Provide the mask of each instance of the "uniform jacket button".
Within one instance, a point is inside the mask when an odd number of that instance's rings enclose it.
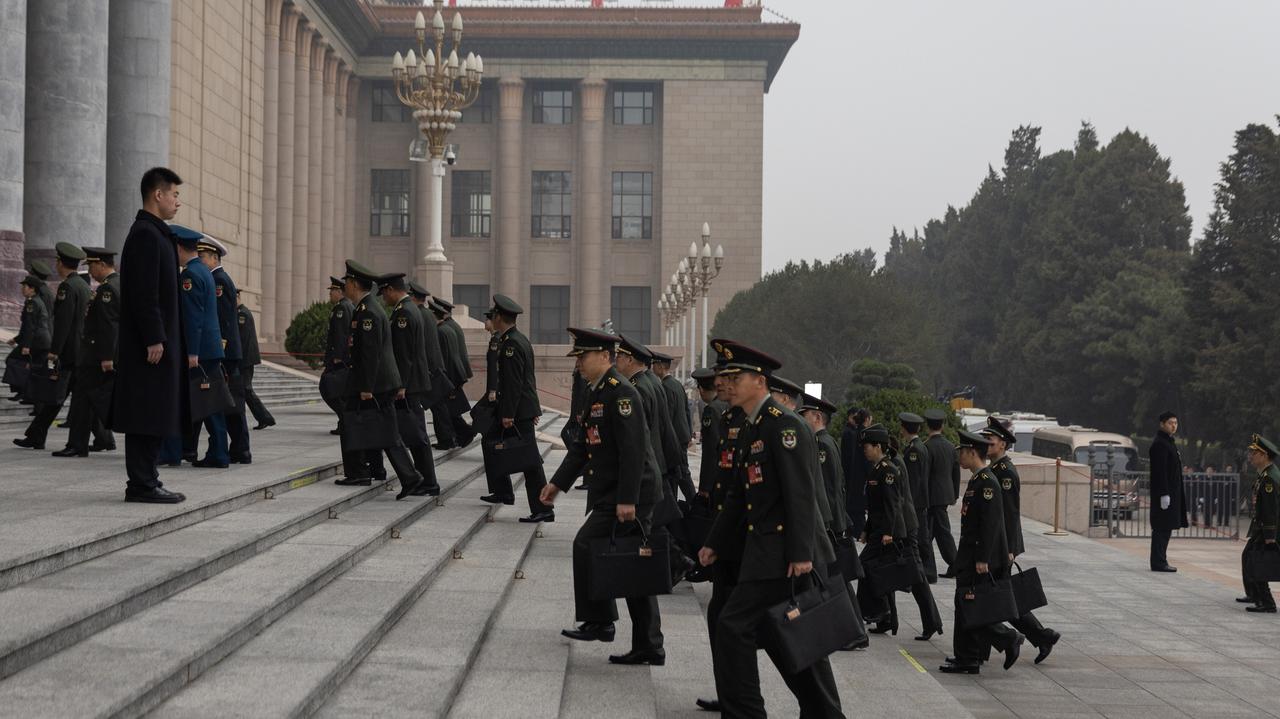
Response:
[[[747,528],[749,532],[753,531],[754,529],[753,525],[749,524]]]
[[[752,509],[752,504],[748,503],[746,507],[748,511]]]
[[[593,475],[593,470],[588,470],[587,473],[589,475]]]
[[[780,532],[783,530],[783,526],[782,524],[778,524],[775,530]]]

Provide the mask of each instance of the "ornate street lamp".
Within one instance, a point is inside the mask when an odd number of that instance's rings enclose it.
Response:
[[[419,260],[429,263],[446,263],[442,242],[442,211],[445,141],[449,133],[455,129],[464,109],[473,104],[479,95],[484,70],[482,57],[471,53],[460,59],[463,22],[460,12],[454,11],[451,26],[451,47],[445,55],[446,26],[443,14],[443,0],[433,0],[434,12],[429,35],[426,19],[421,11],[416,14],[415,23],[418,48],[416,55],[412,48],[404,57],[397,51],[392,58],[392,75],[398,99],[405,105],[411,107],[421,135],[427,142],[431,166],[430,181],[432,220],[426,255]]]
[[[713,251],[710,244],[711,233],[709,223],[703,222],[701,235],[702,245],[700,250],[696,243],[691,243],[687,259],[689,264],[692,287],[702,296],[702,317],[703,333],[701,341],[701,366],[707,367],[707,349],[709,328],[708,311],[708,295],[712,282],[718,277],[724,262],[723,246],[717,245]]]

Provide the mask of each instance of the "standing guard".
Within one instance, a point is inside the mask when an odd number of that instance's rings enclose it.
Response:
[[[57,258],[56,269],[62,280],[58,287],[51,320],[51,340],[45,358],[51,368],[57,366],[68,387],[75,387],[75,370],[78,365],[84,318],[90,294],[89,287],[76,271],[86,255],[81,248],[66,242],[59,242],[56,246]],[[30,423],[23,438],[14,440],[15,445],[36,449],[44,449],[49,429],[65,402],[65,395],[61,402],[36,405],[36,414]]]
[[[104,424],[105,419],[90,400],[90,393],[101,392],[105,385],[113,381],[121,303],[119,277],[114,268],[115,252],[106,248],[84,247],[85,261],[91,276],[98,284],[89,301],[86,311],[81,344],[67,424],[69,428],[67,444],[64,449],[51,453],[57,457],[86,457],[90,451],[107,451],[116,449],[114,437]],[[91,432],[95,441],[90,447],[89,440]]]

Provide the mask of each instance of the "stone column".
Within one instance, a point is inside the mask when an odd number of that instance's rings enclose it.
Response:
[[[140,203],[139,182],[145,170],[169,163],[172,0],[110,0],[108,62],[107,149],[105,245],[117,250],[122,246]]]
[[[276,305],[278,294],[276,287],[277,257],[277,211],[279,207],[278,168],[280,105],[280,37],[283,0],[268,0],[266,4],[264,71],[263,187],[262,208],[261,290],[260,316],[257,325],[260,336],[269,341],[276,341]]]
[[[108,87],[108,0],[39,0],[28,3],[25,107],[24,222],[27,257],[52,257],[54,244],[68,238],[68,228],[74,228],[75,241],[96,244],[105,240],[106,151]],[[134,195],[131,205],[135,213],[141,197]]]
[[[27,4],[26,0],[0,0],[0,326],[17,326],[23,300],[18,285],[24,275],[23,266],[24,239],[23,228],[24,165]]]
[[[420,282],[427,282],[420,276],[423,269],[421,265],[426,252],[428,241],[430,223],[438,220],[432,216],[431,179],[431,162],[411,162],[413,169],[413,202],[411,220],[411,259],[414,265],[414,270]],[[427,284],[426,288],[435,294],[442,290]]]
[[[580,197],[581,219],[573,233],[578,256],[577,297],[578,316],[576,321],[591,324],[594,318],[607,315],[609,311],[602,294],[604,245],[606,241],[603,231],[603,217],[606,181],[603,168],[604,146],[604,102],[606,83],[598,79],[583,79],[579,88],[581,111],[579,142],[579,176],[576,183]]]
[[[335,213],[332,223],[334,230],[334,237],[330,267],[325,271],[335,275],[346,258],[345,244],[349,236],[347,215],[349,204],[348,191],[349,183],[348,178],[347,155],[349,151],[347,132],[348,101],[347,96],[349,83],[351,75],[345,64],[340,60],[337,75],[335,102],[334,151],[334,199]]]
[[[290,271],[294,240],[294,184],[296,72],[298,28],[300,17],[290,4],[283,9],[279,38],[278,119],[278,138],[276,160],[277,175],[276,184],[277,209],[276,214],[276,245],[274,286],[275,294],[275,321],[273,332],[275,339],[282,342],[287,328],[292,318],[292,281]]]
[[[355,257],[358,245],[357,238],[361,232],[367,233],[368,221],[358,210],[364,205],[358,201],[358,194],[365,185],[361,178],[357,176],[360,167],[358,130],[361,115],[360,92],[360,79],[353,75],[348,81],[346,123],[346,180],[344,185],[346,213],[345,227],[344,258]]]
[[[335,144],[336,98],[338,59],[330,49],[326,54],[324,66],[323,122],[321,186],[322,218],[323,222],[320,258],[316,273],[311,279],[313,286],[333,271],[336,229],[335,224],[336,213],[335,202]],[[312,287],[312,291],[318,291],[318,287]]]
[[[327,42],[318,35],[312,49],[310,72],[311,84],[310,90],[309,135],[310,148],[308,155],[309,171],[308,198],[308,240],[305,267],[299,267],[298,271],[305,273],[305,292],[300,309],[305,308],[318,293],[318,288],[313,286],[318,280],[321,263],[323,217],[322,200],[322,169],[324,98],[323,77],[326,53],[330,51]]]
[[[522,288],[520,268],[522,261],[522,189],[524,185],[522,136],[523,126],[523,99],[524,83],[521,79],[504,77],[499,80],[498,147],[498,227],[495,250],[495,265],[493,293],[504,293],[519,298],[528,292]]]
[[[307,247],[311,240],[309,219],[310,137],[310,121],[311,57],[315,33],[306,23],[305,18],[300,25],[296,57],[293,171],[294,208],[292,256],[288,270],[291,286],[291,315],[306,306],[307,289]]]

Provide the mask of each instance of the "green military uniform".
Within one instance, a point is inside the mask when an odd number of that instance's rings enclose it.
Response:
[[[46,313],[49,317],[53,316],[55,298],[52,288],[48,285],[48,281],[53,274],[51,269],[43,260],[33,260],[27,267],[29,274],[41,280],[33,286],[36,291],[36,297],[43,305]]]
[[[423,335],[422,314],[408,293],[402,272],[382,276],[380,285],[406,292],[393,307],[389,320],[392,348],[405,394],[402,407],[422,438],[420,442],[405,442],[415,467],[423,480],[413,492],[416,496],[437,496],[440,491],[435,470],[434,460],[426,438],[425,412],[423,402],[432,388]]]
[[[1253,485],[1253,516],[1248,529],[1246,545],[1242,553],[1242,565],[1247,564],[1246,557],[1253,552],[1278,551],[1275,542],[1280,521],[1280,470],[1271,462],[1266,467],[1257,472]],[[1255,604],[1248,610],[1271,613],[1276,611],[1276,603],[1267,581],[1244,581],[1246,598]],[[1272,462],[1280,451],[1272,442],[1255,434],[1249,449],[1264,452]]]
[[[931,574],[929,570],[936,563],[926,561],[923,556],[927,551],[932,558],[928,511],[931,503],[930,492],[930,453],[924,441],[919,437],[918,433],[925,419],[919,415],[908,412],[899,414],[899,420],[904,430],[911,434],[902,448],[901,455],[906,471],[913,509],[915,527],[911,536],[922,559],[927,581],[934,584],[937,580],[936,569]]]
[[[955,561],[956,547],[949,519],[948,508],[956,502],[960,489],[960,469],[955,457],[955,446],[941,434],[931,434],[925,442],[929,457],[929,486],[926,528],[922,545],[928,546],[935,543],[942,560],[949,566]],[[930,424],[930,433],[945,423],[946,413],[939,409],[932,409],[925,412],[923,416]],[[938,575],[934,554],[931,549],[922,553],[928,579],[935,579]]]
[[[490,311],[508,319],[511,325],[499,335],[497,351],[497,371],[498,377],[495,420],[485,436],[485,442],[493,443],[505,436],[528,438],[534,437],[534,420],[542,414],[536,386],[535,358],[530,340],[513,324],[524,309],[506,295],[493,295],[494,304]],[[524,475],[524,483],[532,520],[542,517],[549,521],[553,519],[552,509],[540,501],[540,493],[547,483],[540,455],[536,462],[518,470]],[[509,473],[492,469],[486,466],[489,493],[487,501],[514,502],[514,490]],[[511,420],[512,425],[509,429],[503,426],[503,420]]]
[[[88,399],[91,394],[114,380],[114,369],[110,373],[102,371],[102,361],[115,362],[121,303],[119,275],[113,271],[92,292],[86,309],[75,375],[75,386],[67,421],[69,429],[67,444],[60,456],[85,456],[89,451],[110,450],[115,448],[114,437],[104,424],[106,417],[101,414],[107,403],[96,405]],[[105,248],[85,247],[86,262],[111,261],[115,253]],[[88,446],[91,431],[95,439],[93,446]]]
[[[33,367],[43,361],[50,345],[52,332],[50,315],[38,295],[25,300],[18,333],[14,339],[19,355],[27,358]],[[28,275],[21,283],[33,287],[43,284],[41,280],[33,275]]]
[[[51,339],[47,355],[56,355],[62,379],[71,389],[76,385],[76,368],[78,364],[85,315],[90,293],[87,283],[75,272],[70,272],[59,285],[55,297],[52,319]],[[38,405],[36,414],[25,432],[25,442],[22,446],[43,448],[46,440],[48,431],[65,401],[65,395],[62,402]],[[77,265],[87,256],[81,248],[66,242],[59,242],[56,246],[59,261],[64,267]]]
[[[862,445],[875,444],[885,450],[886,454],[872,466],[866,482],[867,518],[864,530],[865,545],[860,556],[864,565],[876,564],[884,554],[907,552],[908,527],[905,521],[910,512],[904,511],[907,484],[905,470],[889,453],[890,439],[887,429],[878,424],[863,428],[859,438]],[[868,622],[877,623],[875,633],[896,632],[897,622],[893,592],[882,591],[872,581],[859,582],[857,595],[861,611]],[[892,544],[884,544],[884,537],[891,538]]]
[[[330,374],[345,369],[350,361],[351,332],[354,324],[355,305],[345,296],[331,306],[327,329],[323,373],[329,376],[335,386],[330,390],[329,384],[323,376],[321,386],[323,399],[339,418],[338,427],[330,433],[341,434],[341,417],[344,404],[345,380],[338,375]],[[344,291],[344,279],[330,276],[329,290]]]

